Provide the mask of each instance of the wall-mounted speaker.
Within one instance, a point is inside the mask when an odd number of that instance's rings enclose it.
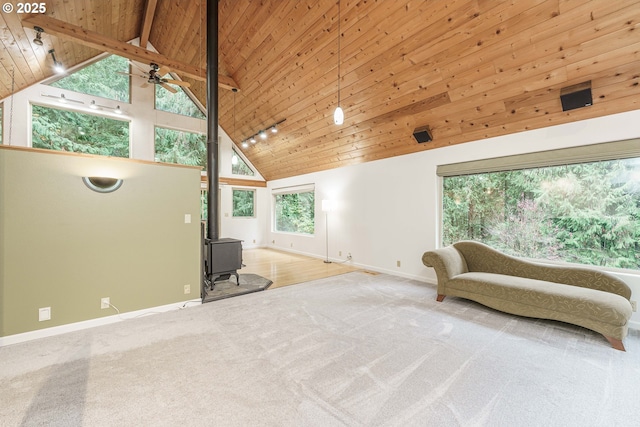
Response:
[[[424,143],[432,141],[432,136],[430,130],[427,125],[424,127],[415,129],[413,135],[417,142],[420,143]]]
[[[582,83],[564,88],[561,89],[561,100],[563,111],[567,111],[592,105],[591,81],[587,81]]]

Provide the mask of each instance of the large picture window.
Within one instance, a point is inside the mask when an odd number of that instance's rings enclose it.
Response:
[[[640,157],[580,163],[443,177],[443,246],[465,239],[480,241],[507,253],[518,256],[615,268],[640,269]]]
[[[41,106],[32,105],[32,146],[36,148],[119,157],[129,157],[129,122],[87,114]]]
[[[313,186],[306,186],[289,189],[274,190],[275,222],[274,227],[276,232],[284,232],[306,234],[314,234],[315,226],[314,213],[315,215],[315,199]]]

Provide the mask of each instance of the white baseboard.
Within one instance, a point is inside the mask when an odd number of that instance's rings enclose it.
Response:
[[[195,304],[202,305],[201,299],[194,299],[176,303],[155,307],[109,316],[63,325],[2,337],[0,337],[0,347],[42,338],[54,336],[70,332],[87,329],[98,326],[110,324],[143,316],[177,310],[188,307],[188,304]]]

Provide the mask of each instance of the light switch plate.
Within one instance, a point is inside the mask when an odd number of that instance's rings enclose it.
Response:
[[[184,223],[187,224],[191,223],[191,214],[185,214],[184,217]]]

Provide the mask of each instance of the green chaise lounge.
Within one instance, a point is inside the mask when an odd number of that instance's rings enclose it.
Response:
[[[593,269],[567,266],[546,265],[522,260],[502,253],[482,243],[470,241],[463,241],[441,249],[425,252],[421,260],[425,266],[434,268],[437,276],[437,301],[442,301],[448,295],[469,299],[503,312],[529,317],[555,320],[573,324],[601,333],[615,349],[625,351],[622,340],[626,337],[632,310],[630,301],[631,291],[627,284],[610,274]]]

